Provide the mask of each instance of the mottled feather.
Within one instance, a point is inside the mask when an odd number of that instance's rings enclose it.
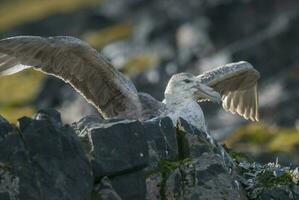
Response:
[[[222,95],[222,104],[224,109],[234,114],[237,113],[245,118],[254,121],[259,121],[258,102],[257,81],[260,77],[259,72],[252,67],[252,65],[247,62],[242,61],[237,63],[232,63],[219,67],[208,72],[202,74],[197,77],[202,83],[211,87]]]
[[[90,102],[106,117],[114,117],[139,118],[141,114],[141,106],[136,89],[132,82],[119,72],[103,57],[94,49],[84,42],[78,39],[72,37],[62,36],[45,38],[34,36],[19,36],[0,40],[0,73],[3,75],[9,75],[30,67],[33,67],[46,73],[51,74],[68,82]]]

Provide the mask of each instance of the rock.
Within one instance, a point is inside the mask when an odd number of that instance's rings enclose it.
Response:
[[[10,199],[19,199],[23,200],[28,199],[50,199],[52,200],[57,199],[69,200],[67,199],[89,200],[93,184],[93,179],[91,167],[80,143],[73,130],[68,126],[60,126],[62,122],[58,120],[59,113],[52,110],[48,116],[44,111],[40,112],[36,115],[36,119],[22,118],[19,123],[22,130],[18,130],[7,123],[0,123],[1,136],[0,145],[0,196],[5,199],[8,195]]]
[[[148,154],[147,145],[145,140],[141,123],[137,121],[123,120],[114,119],[101,121],[91,117],[82,119],[79,123],[72,125],[78,130],[83,130],[79,133],[83,140],[88,141],[90,152],[91,161],[95,178],[97,180],[105,176],[120,174],[143,168],[148,164]]]
[[[215,154],[212,158],[210,154],[203,154],[203,156],[197,159],[195,159],[189,162],[188,161],[184,163],[170,173],[167,180],[165,184],[165,196],[169,199],[244,199],[245,197],[241,188],[238,187],[238,185],[227,169],[223,164],[221,156]]]
[[[299,199],[298,190],[299,192],[298,179],[298,169],[291,170],[290,167],[284,167],[277,163],[270,163],[263,165],[256,163],[243,160],[236,158],[236,162],[238,163],[239,178],[240,182],[243,186],[247,193],[248,199],[260,199],[264,200],[277,199]]]
[[[120,196],[119,196],[113,188],[111,184],[111,182],[108,177],[103,177],[98,185],[95,186],[93,191],[93,195],[92,199],[98,199],[100,198],[102,200],[121,200]]]
[[[147,142],[149,154],[149,166],[148,168],[152,170],[153,169],[157,167],[160,160],[174,160],[178,159],[178,148],[176,134],[176,129],[173,125],[171,119],[167,117],[163,118],[158,118],[143,123],[143,127],[145,138]]]
[[[215,154],[221,155],[222,159],[223,159],[223,163],[226,167],[228,171],[232,171],[234,167],[234,163],[233,161],[226,151],[218,142],[213,139],[209,133],[206,133],[197,129],[191,125],[187,123],[184,119],[180,118],[178,122],[177,129],[178,144],[179,146],[178,148],[180,156],[179,155],[180,159],[192,158],[200,158],[202,154],[207,153],[211,154],[211,158]]]
[[[145,174],[144,170],[135,170],[134,172],[128,173],[121,175],[113,177],[111,179],[112,184],[115,189],[121,198],[121,199],[126,200],[134,200],[145,199],[146,193]]]
[[[29,199],[96,200],[135,200],[143,199],[150,200],[167,199],[171,200],[218,199],[299,199],[298,168],[292,170],[288,167],[282,167],[277,163],[270,163],[266,165],[251,163],[220,145],[207,133],[201,131],[188,124],[185,120],[179,119],[176,128],[172,124],[171,119],[166,117],[153,119],[142,123],[138,121],[118,119],[105,120],[97,116],[87,116],[71,126],[61,124],[60,114],[54,110],[40,110],[33,119],[24,117],[19,120],[19,130],[0,116],[0,200],[16,199],[25,200]]]
[[[177,130],[179,160],[161,160],[159,164],[159,169],[147,178],[147,198],[150,199],[230,199],[245,199],[245,196],[236,179],[233,162],[223,148],[206,133],[200,131],[190,126],[184,119],[179,119]]]
[[[50,122],[53,126],[61,127],[62,125],[62,123],[60,113],[55,110],[51,109],[41,109],[43,110],[39,110],[33,117],[35,120],[46,121]],[[25,121],[21,119],[19,122],[19,125],[20,123],[22,127],[22,123],[24,123],[28,124],[28,120]]]

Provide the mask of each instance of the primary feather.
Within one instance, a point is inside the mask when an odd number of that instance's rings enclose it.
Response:
[[[258,102],[257,81],[260,77],[259,72],[252,67],[252,65],[244,61],[236,63],[231,63],[217,68],[208,72],[202,74],[197,77],[202,83],[211,87],[222,95],[222,104],[224,109],[234,114],[237,113],[242,116],[246,119],[250,119],[253,121],[259,121]]]
[[[0,72],[4,75],[13,74],[29,67],[33,67],[47,73],[58,77],[69,83],[100,111],[105,117],[117,117],[138,118],[141,113],[141,107],[135,86],[124,76],[118,71],[94,49],[84,42],[76,38],[64,36],[46,38],[34,36],[19,36],[0,40]]]

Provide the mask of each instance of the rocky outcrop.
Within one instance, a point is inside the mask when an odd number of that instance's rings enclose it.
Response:
[[[93,176],[92,169],[81,144],[73,129],[69,125],[62,126],[60,119],[59,113],[52,111],[41,111],[32,119],[24,117],[19,120],[19,128],[12,125],[2,118],[0,121],[0,200],[34,200],[47,199],[56,200],[63,199],[86,200],[90,199],[90,195],[93,187]]]
[[[296,178],[296,171],[276,166],[275,170],[269,171],[267,167],[254,168],[252,164],[237,161],[230,156],[225,149],[206,133],[197,130],[182,119],[179,120],[177,126],[173,127],[171,120],[167,118],[157,118],[146,122],[142,122],[123,119],[116,119],[104,120],[95,116],[87,116],[71,126],[61,124],[60,114],[54,110],[41,110],[32,119],[25,117],[21,118],[17,127],[10,124],[4,118],[0,118],[0,199],[6,200],[49,199],[81,199],[124,200],[187,199],[244,199],[256,197],[279,199],[288,195],[294,199],[298,198],[298,169]],[[267,176],[271,178],[271,188],[260,179],[266,170]],[[249,175],[257,172],[255,178]],[[276,176],[270,176],[275,172]]]

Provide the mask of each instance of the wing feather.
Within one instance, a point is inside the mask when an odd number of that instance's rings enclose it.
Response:
[[[0,40],[0,75],[6,75],[16,73],[24,69],[31,67],[60,78],[69,83],[78,91],[106,117],[124,117],[138,119],[141,112],[141,106],[136,89],[132,82],[130,81],[118,71],[94,49],[84,42],[78,39],[72,37],[62,36],[45,38],[34,36],[19,36]]]
[[[252,67],[252,65],[247,62],[241,61],[242,62],[228,64],[205,73],[201,75],[197,76],[203,84],[207,85],[211,87],[222,95],[222,104],[224,109],[234,114],[237,113],[242,116],[246,119],[250,119],[253,121],[259,121],[258,106],[258,101],[257,82],[260,77],[259,72]]]

